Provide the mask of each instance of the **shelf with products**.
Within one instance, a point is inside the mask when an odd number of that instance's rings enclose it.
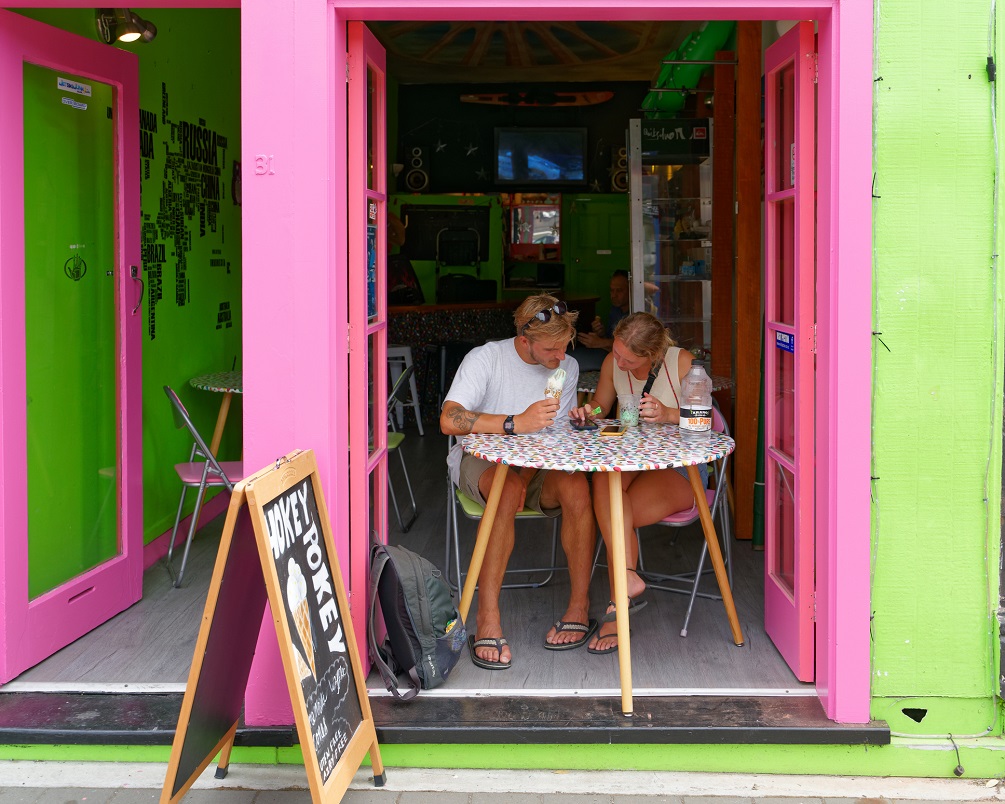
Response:
[[[664,322],[679,345],[689,349],[711,350],[712,268],[712,172],[710,120],[697,118],[692,120],[642,121],[629,129],[630,157],[637,160],[630,174],[641,176],[632,218],[634,230],[638,235],[637,253],[642,269],[642,306]],[[698,142],[699,132],[704,138],[704,145]]]

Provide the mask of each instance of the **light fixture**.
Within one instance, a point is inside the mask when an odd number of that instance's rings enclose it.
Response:
[[[134,12],[127,8],[99,8],[95,10],[96,16],[96,26],[99,39],[107,44],[112,44],[117,41],[128,42],[142,41],[149,42],[155,38],[157,30],[154,24],[142,18]]]

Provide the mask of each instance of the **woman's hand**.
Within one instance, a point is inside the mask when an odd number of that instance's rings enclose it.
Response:
[[[600,406],[585,405],[580,407],[572,408],[569,412],[569,418],[579,424],[585,424],[585,423],[603,412]]]
[[[655,397],[646,392],[641,400],[639,413],[640,417],[644,422],[651,423],[663,423],[669,421],[669,409],[665,406]]]

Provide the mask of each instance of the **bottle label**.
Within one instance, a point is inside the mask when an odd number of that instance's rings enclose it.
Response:
[[[703,433],[711,431],[712,419],[711,407],[682,407],[680,410],[680,429],[694,433]]]

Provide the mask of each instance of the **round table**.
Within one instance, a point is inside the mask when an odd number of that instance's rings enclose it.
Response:
[[[744,641],[721,552],[698,469],[699,465],[720,459],[734,451],[735,443],[729,436],[713,431],[706,442],[684,442],[676,424],[644,424],[629,428],[625,436],[601,437],[598,430],[574,431],[568,421],[561,421],[537,433],[512,436],[493,434],[473,434],[463,437],[462,448],[468,454],[504,466],[532,467],[537,469],[607,473],[610,494],[612,534],[624,533],[624,517],[619,472],[657,470],[685,466],[694,493],[708,550],[735,644],[742,645]],[[614,570],[619,662],[623,713],[629,716],[633,712],[625,550],[624,539],[612,538],[611,562]],[[487,499],[462,594],[459,609],[462,620],[466,619],[472,601],[507,472],[497,470]]]
[[[195,377],[190,380],[190,385],[197,389],[224,394],[222,400],[210,446],[211,453],[216,457],[233,394],[243,394],[243,371],[233,370],[206,374]]]

